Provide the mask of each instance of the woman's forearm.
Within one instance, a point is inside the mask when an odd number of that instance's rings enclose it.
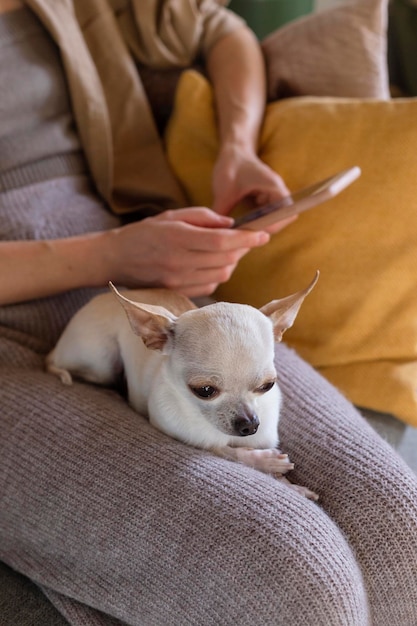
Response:
[[[212,209],[219,214],[227,215],[241,202],[260,205],[282,197],[288,191],[282,178],[261,161],[258,156],[259,137],[264,117],[266,104],[266,73],[263,54],[254,34],[248,28],[241,28],[220,39],[211,49],[207,59],[207,67],[213,87],[220,144],[212,174]]]
[[[219,283],[228,279],[240,259],[249,249],[265,244],[269,239],[266,233],[230,228],[233,221],[201,206],[162,212],[157,216],[106,231],[57,240],[0,242],[0,306],[48,296],[83,287],[104,287],[111,281],[131,288],[150,287],[164,287],[177,290],[191,297],[211,294]]]
[[[72,289],[90,286],[104,286],[107,281],[106,257],[103,253],[106,247],[102,245],[106,233],[94,233],[86,235],[64,239],[37,241],[13,241],[0,243],[0,305],[21,302],[27,300],[53,295]]]
[[[266,78],[264,61],[259,44],[254,34],[248,28],[241,28],[222,38],[212,47],[207,59],[207,69],[214,88],[221,147],[231,144],[238,146],[244,150],[252,151],[256,150],[258,137],[264,114],[266,98]]]

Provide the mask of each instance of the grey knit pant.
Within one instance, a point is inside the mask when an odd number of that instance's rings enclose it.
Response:
[[[320,493],[319,504],[308,501],[267,475],[179,443],[156,431],[114,391],[80,383],[68,388],[43,371],[43,360],[70,315],[92,294],[87,291],[77,291],[63,296],[0,309],[0,385],[1,413],[0,487],[0,559],[36,582],[73,626],[124,624],[146,626],[222,625],[261,626],[415,626],[417,622],[417,479],[399,458],[371,429],[356,410],[330,385],[284,345],[277,347],[277,365],[284,401],[280,430],[282,447],[297,465],[292,478]],[[29,193],[10,192],[0,206],[0,225],[7,223],[9,238],[26,223],[28,237],[33,236],[29,224],[34,194],[38,220],[49,236],[81,230],[77,218],[69,224],[65,208],[70,200],[83,209],[82,224],[109,227],[111,220],[98,205],[83,179],[67,179],[54,186],[54,220],[48,213],[51,193],[39,184]],[[20,208],[10,217],[8,202]]]

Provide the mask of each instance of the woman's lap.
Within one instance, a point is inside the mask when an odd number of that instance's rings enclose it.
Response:
[[[280,428],[282,446],[296,464],[294,479],[320,493],[319,505],[309,502],[271,478],[167,438],[132,411],[116,392],[78,383],[69,389],[43,371],[44,357],[75,310],[93,295],[94,290],[80,290],[58,297],[0,309],[0,363],[3,443],[0,456],[2,513],[0,557],[44,587],[62,611],[65,604],[72,623],[108,622],[94,608],[134,625],[202,623],[336,626],[368,624],[368,599],[374,625],[406,626],[417,623],[417,586],[411,575],[416,558],[416,480],[397,456],[373,432],[346,400],[284,345],[277,348],[277,364],[285,401]],[[9,216],[2,224],[0,238],[18,238],[23,227],[26,238],[64,236],[117,225],[83,179],[62,181],[46,193],[43,185],[36,186],[36,193],[20,192],[0,203],[0,215]],[[20,209],[11,219],[7,209],[18,200]],[[50,220],[52,205],[58,219]]]
[[[282,446],[296,465],[293,477],[319,493],[321,506],[342,530],[352,547],[363,574],[371,607],[374,625],[397,624],[403,626],[417,623],[417,585],[415,574],[417,563],[417,479],[415,475],[389,445],[379,437],[350,403],[331,385],[291,351],[284,347],[278,349],[277,367],[284,396],[284,408],[280,428]]]
[[[6,477],[1,494],[4,510],[1,558],[43,586],[130,623],[157,624],[175,614],[179,625],[189,615],[205,623],[214,623],[222,613],[223,623],[296,624],[367,624],[367,604],[359,564],[374,615],[372,624],[415,624],[415,525],[417,520],[414,476],[335,390],[284,346],[278,348],[278,369],[284,393],[284,408],[281,422],[282,446],[297,463],[294,478],[320,492],[320,505],[309,502],[271,478],[174,441],[155,431],[145,420],[131,410],[117,393],[78,383],[69,389],[39,368],[2,369],[3,425],[2,475]],[[397,585],[409,584],[403,596]]]
[[[4,483],[1,494],[4,507],[0,558],[38,583],[132,624],[158,624],[175,614],[174,623],[276,624],[282,622],[288,624],[366,624],[366,601],[362,586],[362,580],[351,551],[339,530],[320,508],[269,477],[173,441],[153,429],[114,393],[79,384],[69,389],[39,370],[2,371],[5,402],[3,416],[5,437],[2,454]],[[343,594],[338,587],[333,581],[343,581]],[[17,387],[23,392],[15,399]]]

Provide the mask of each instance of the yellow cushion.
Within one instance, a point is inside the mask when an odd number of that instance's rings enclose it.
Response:
[[[304,303],[293,329],[286,333],[285,340],[347,395],[356,405],[394,414],[401,419],[417,426],[417,98],[388,101],[299,97],[277,102],[268,107],[260,144],[260,157],[282,175],[291,190],[295,190],[354,165],[362,167],[362,177],[336,198],[300,216],[294,224],[272,238],[269,244],[248,254],[241,262],[229,282],[219,287],[215,298],[248,303],[257,306],[300,289],[311,280],[316,269],[321,271],[320,282]],[[166,137],[168,158],[193,205],[211,205],[210,179],[218,145],[211,87],[203,77],[193,71],[183,75],[177,94],[176,106]]]

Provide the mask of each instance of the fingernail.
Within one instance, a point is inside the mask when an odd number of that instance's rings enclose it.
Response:
[[[258,243],[259,245],[263,245],[267,243],[270,239],[270,235],[266,232],[262,231],[263,232],[259,232],[258,237]]]

